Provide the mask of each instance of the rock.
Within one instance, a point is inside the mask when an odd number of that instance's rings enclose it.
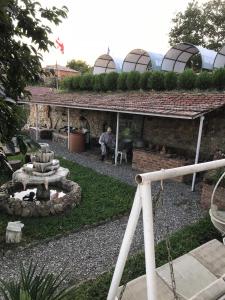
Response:
[[[27,207],[23,207],[22,210],[21,216],[23,217],[27,217],[31,215],[30,213],[30,209]]]
[[[53,207],[56,213],[59,213],[63,212],[63,205],[61,204],[57,204],[53,205]]]
[[[46,204],[41,204],[36,208],[38,208],[38,212],[40,216],[45,217],[43,216],[48,216],[50,213],[50,207]]]
[[[14,209],[14,213],[16,216],[20,216],[22,214],[22,210],[21,201],[15,201]]]

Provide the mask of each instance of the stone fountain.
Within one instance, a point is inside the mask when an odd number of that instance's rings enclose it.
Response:
[[[60,166],[59,161],[60,160],[54,159],[54,152],[50,150],[48,144],[41,144],[41,149],[31,156],[31,163],[26,164],[20,169],[13,173],[12,180],[0,187],[0,210],[1,208],[11,215],[25,216],[45,216],[52,215],[64,212],[66,210],[70,209],[80,202],[81,196],[81,191],[80,186],[76,183],[65,178],[69,175],[69,170]]]

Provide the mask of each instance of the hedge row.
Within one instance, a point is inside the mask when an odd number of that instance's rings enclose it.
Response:
[[[64,78],[61,82],[61,88],[70,91],[108,91],[123,90],[121,91],[130,90],[153,90],[158,91],[179,89],[186,90],[191,90],[196,88],[202,90],[210,89],[225,90],[225,67],[211,72],[203,71],[198,74],[194,73],[191,69],[186,69],[183,73],[179,74],[172,72],[148,71],[149,72],[140,73],[136,71],[117,73],[114,72],[110,73],[105,73],[97,75],[87,75],[68,77]]]

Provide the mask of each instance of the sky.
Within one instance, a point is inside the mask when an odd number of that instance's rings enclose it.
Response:
[[[64,55],[57,49],[51,48],[49,53],[44,54],[43,66],[57,63],[64,66],[70,59],[80,59],[86,61],[89,65],[93,66],[96,59],[101,55],[107,52],[108,46],[111,54],[114,58],[124,59],[127,54],[132,50],[138,48],[157,53],[165,54],[169,48],[169,39],[168,35],[172,24],[172,18],[180,11],[184,11],[190,1],[191,0],[87,0],[40,0],[43,7],[48,7],[55,6],[60,7],[65,4],[69,9],[68,18],[63,21],[58,27],[52,27],[52,40],[59,38],[64,43]],[[200,0],[199,2],[207,2],[204,0]]]

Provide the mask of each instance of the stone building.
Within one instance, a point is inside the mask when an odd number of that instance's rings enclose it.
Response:
[[[64,66],[58,65],[47,65],[44,69],[45,71],[50,72],[57,75],[59,79],[61,79],[65,77],[72,76],[78,76],[82,74],[80,72],[70,68]]]
[[[187,93],[179,92],[147,92],[95,93],[62,93],[49,88],[37,87],[31,87],[32,99],[28,103],[30,106],[30,114],[28,122],[30,126],[36,126],[36,108],[38,108],[38,126],[52,128],[57,132],[60,127],[68,126],[68,110],[69,112],[69,125],[75,128],[79,126],[79,117],[82,115],[87,119],[90,125],[91,140],[96,141],[108,125],[112,126],[114,133],[116,133],[117,121],[119,115],[119,121],[118,140],[126,138],[127,129],[134,145],[133,152],[133,159],[132,163],[133,167],[142,171],[149,171],[158,169],[175,167],[186,164],[193,163],[196,159],[197,154],[196,149],[198,136],[201,142],[199,161],[212,159],[215,152],[219,150],[225,153],[225,141],[224,137],[225,129],[225,94],[215,92],[199,93],[191,92]],[[202,134],[200,129],[202,125]],[[67,135],[63,136],[67,139]]]

